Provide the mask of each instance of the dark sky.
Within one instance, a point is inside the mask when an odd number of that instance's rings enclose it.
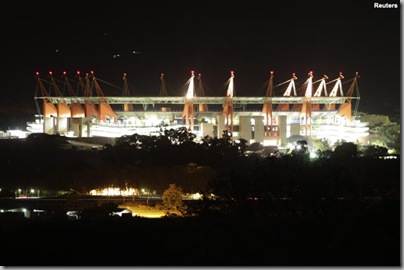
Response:
[[[321,4],[317,1],[281,1],[277,2],[257,1],[226,2],[214,1],[146,1],[45,1],[15,2],[2,9],[1,21],[3,57],[2,62],[4,74],[0,112],[12,105],[18,109],[22,104],[35,111],[34,97],[36,89],[35,71],[40,72],[42,78],[47,79],[47,73],[52,70],[55,78],[60,78],[64,69],[72,79],[78,69],[83,73],[93,70],[98,79],[119,87],[102,86],[105,94],[117,96],[122,95],[122,74],[127,73],[133,96],[158,96],[160,89],[160,74],[164,72],[170,95],[182,95],[184,85],[189,78],[191,69],[202,74],[206,96],[225,95],[224,85],[230,76],[230,70],[235,72],[235,96],[256,96],[265,94],[265,87],[271,70],[275,72],[274,85],[288,80],[295,71],[298,78],[296,86],[306,81],[308,71],[314,71],[314,80],[319,79],[325,74],[332,80],[342,71],[346,81],[354,77],[356,71],[361,76],[358,82],[361,98],[358,111],[387,114],[400,112],[401,96],[401,7],[394,9],[374,9],[375,1],[355,1],[325,1]],[[342,86],[347,90],[349,82]],[[399,1],[388,1],[399,5]]]

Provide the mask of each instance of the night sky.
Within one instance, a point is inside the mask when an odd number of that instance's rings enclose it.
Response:
[[[116,87],[101,84],[106,95],[121,96],[123,84],[122,74],[127,73],[131,94],[135,96],[158,96],[160,89],[160,74],[164,73],[170,95],[176,96],[185,94],[184,85],[190,77],[191,70],[202,74],[206,96],[225,95],[224,85],[230,76],[230,70],[235,72],[235,96],[265,96],[265,86],[269,78],[269,72],[274,71],[274,85],[289,80],[294,72],[297,76],[296,86],[303,84],[309,71],[314,71],[314,80],[319,79],[325,74],[332,80],[338,77],[339,72],[343,73],[346,81],[353,78],[357,71],[361,77],[358,82],[361,98],[358,111],[382,114],[399,113],[401,100],[401,34],[400,1],[388,1],[400,5],[395,9],[374,9],[374,1],[332,1],[321,4],[317,1],[281,1],[277,2],[255,1],[228,2],[186,1],[110,1],[106,3],[98,1],[46,1],[15,2],[4,8],[1,17],[3,82],[0,112],[12,109],[35,111],[34,99],[36,88],[34,74],[38,71],[43,79],[47,79],[48,72],[53,71],[54,77],[60,79],[63,70],[73,79],[77,70],[83,74],[92,70],[97,78]],[[345,93],[349,86],[347,82],[343,85]]]

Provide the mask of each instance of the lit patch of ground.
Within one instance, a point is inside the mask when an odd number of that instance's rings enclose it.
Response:
[[[132,213],[133,216],[136,216],[148,218],[160,218],[166,216],[166,211],[163,210],[156,207],[149,206],[143,205],[138,205],[127,203],[119,205],[119,208],[124,208],[129,209]]]

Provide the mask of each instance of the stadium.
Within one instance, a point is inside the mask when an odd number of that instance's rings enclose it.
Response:
[[[36,121],[28,123],[27,131],[31,133],[57,134],[72,137],[118,137],[135,134],[148,135],[157,135],[164,129],[185,127],[199,137],[211,136],[221,138],[225,132],[229,132],[233,139],[244,139],[249,143],[259,142],[265,145],[281,146],[286,144],[288,138],[294,136],[315,139],[325,138],[331,142],[341,141],[354,142],[365,140],[369,133],[367,123],[361,122],[357,115],[360,98],[358,84],[359,74],[355,74],[352,79],[346,80],[341,72],[331,81],[325,74],[321,79],[314,80],[313,72],[309,72],[307,77],[300,87],[296,87],[297,76],[293,73],[289,80],[274,85],[273,81],[274,73],[270,71],[265,96],[234,96],[234,72],[230,71],[230,76],[225,85],[227,90],[225,96],[205,96],[201,76],[191,71],[191,76],[185,84],[187,90],[185,96],[167,96],[164,74],[160,75],[161,83],[160,96],[130,96],[126,75],[123,75],[122,96],[106,96],[93,72],[87,73],[83,78],[78,71],[74,79],[69,79],[64,71],[63,76],[64,80],[57,80],[49,73],[50,82],[39,77],[39,73],[36,74],[39,95],[34,97],[37,108]],[[350,86],[343,89],[343,81]]]

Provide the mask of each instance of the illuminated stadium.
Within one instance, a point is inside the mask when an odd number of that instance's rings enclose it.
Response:
[[[45,81],[37,74],[38,85],[41,95],[35,97],[38,111],[35,122],[28,123],[27,132],[36,133],[57,134],[74,137],[117,137],[134,134],[147,135],[158,135],[162,129],[185,127],[200,137],[208,136],[221,138],[225,131],[229,131],[234,139],[245,139],[248,143],[259,142],[265,145],[283,146],[290,136],[301,136],[314,139],[327,138],[330,142],[341,141],[357,142],[368,136],[367,124],[360,121],[356,116],[360,98],[358,86],[358,72],[350,79],[343,82],[350,86],[344,91],[342,81],[346,79],[341,73],[331,80],[325,75],[320,79],[314,80],[313,72],[309,72],[307,78],[297,92],[295,84],[297,77],[293,73],[290,79],[273,86],[273,72],[270,73],[265,96],[241,97],[234,95],[234,72],[230,72],[230,76],[225,85],[227,89],[225,96],[205,96],[202,85],[201,75],[196,76],[192,70],[191,75],[186,84],[187,91],[185,96],[168,96],[165,87],[164,74],[161,74],[161,90],[159,96],[134,97],[130,95],[125,73],[123,77],[124,84],[122,96],[105,96],[93,71],[82,78],[78,72],[75,80],[70,80],[64,72],[64,81],[54,79],[50,72],[50,81]],[[62,95],[61,87],[68,90],[69,96]],[[76,84],[81,93],[73,90],[72,81]],[[276,89],[283,94],[278,96],[274,95]]]

